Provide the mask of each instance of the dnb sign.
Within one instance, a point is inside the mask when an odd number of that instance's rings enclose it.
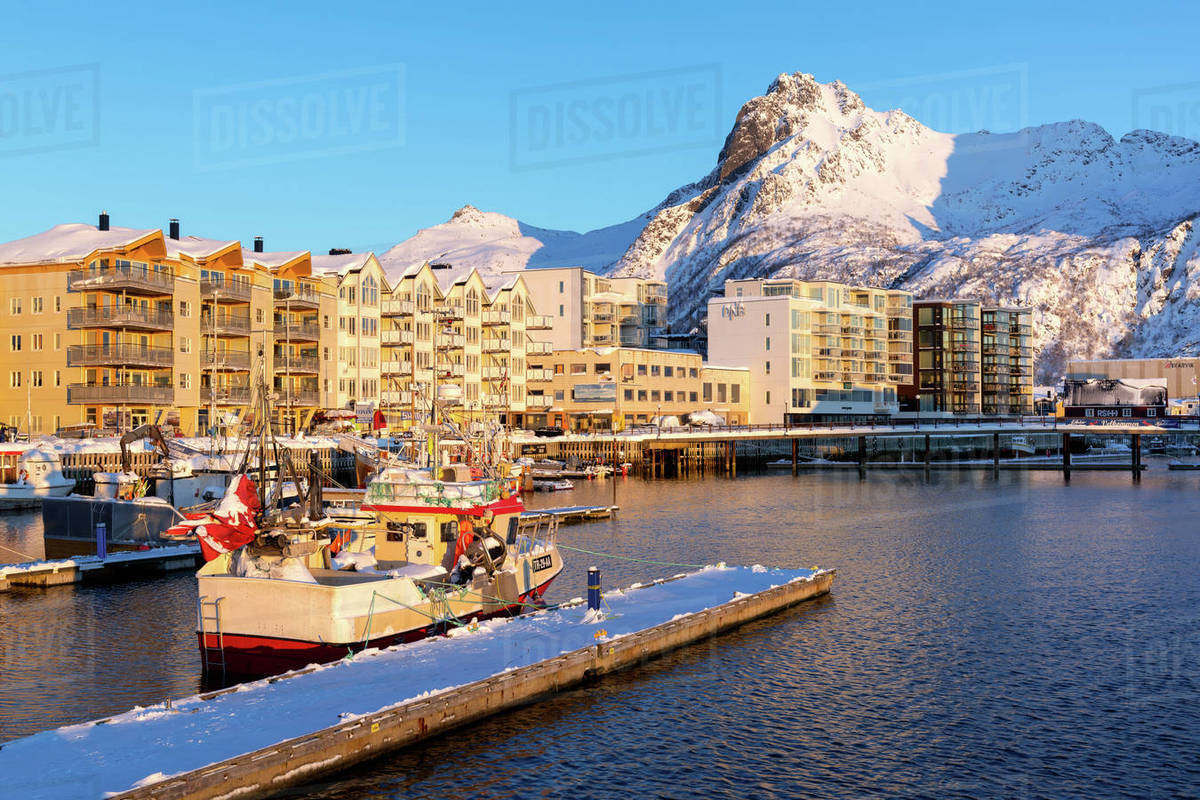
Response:
[[[732,320],[741,317],[745,315],[745,309],[743,303],[738,303],[726,304],[721,306],[721,318]]]

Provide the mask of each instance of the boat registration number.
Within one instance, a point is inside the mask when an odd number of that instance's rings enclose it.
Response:
[[[549,554],[533,558],[532,567],[535,572],[543,571],[552,568],[552,558]]]

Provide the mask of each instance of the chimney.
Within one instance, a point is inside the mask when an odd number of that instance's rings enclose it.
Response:
[[[253,248],[254,252],[259,253],[264,252],[263,237],[257,235],[254,239],[254,243]]]
[[[97,225],[99,231],[109,231],[110,227],[110,219],[107,211],[102,211],[99,216],[98,227]]]
[[[169,237],[173,240],[179,240],[180,236],[180,225],[179,220],[175,218],[171,218],[169,221]]]

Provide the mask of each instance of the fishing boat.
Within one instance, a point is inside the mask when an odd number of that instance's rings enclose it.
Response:
[[[35,448],[17,448],[0,451],[0,472],[7,480],[0,484],[0,509],[26,508],[39,505],[46,497],[60,497],[68,494],[75,488],[75,481],[63,476],[61,458],[54,451]]]
[[[1021,435],[1013,435],[1009,441],[1009,447],[1014,457],[1031,456],[1036,454],[1036,448],[1030,441],[1028,437]]]
[[[516,482],[499,464],[487,468],[488,477],[473,479],[469,465],[428,465],[423,468],[391,459],[381,460],[367,482],[360,509],[372,515],[372,520],[339,521],[328,515],[316,464],[310,464],[303,502],[280,507],[277,489],[240,474],[213,511],[173,527],[169,535],[198,538],[206,563],[198,570],[198,641],[205,673],[211,676],[264,676],[437,634],[493,616],[517,614],[540,606],[543,593],[564,567],[552,526],[543,537],[521,533],[519,517],[523,509]],[[297,483],[300,471],[274,441],[268,426],[259,430],[259,462],[265,462],[268,448]],[[432,454],[438,453],[435,425]],[[271,419],[266,406],[259,419]]]

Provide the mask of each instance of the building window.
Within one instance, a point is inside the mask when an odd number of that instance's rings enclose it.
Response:
[[[651,365],[651,376],[659,376],[661,371],[659,365]]]
[[[771,361],[764,361],[764,373],[769,375],[771,371]]]
[[[13,352],[18,352],[22,350],[22,339],[21,335],[11,335],[10,348]]]
[[[627,401],[632,401],[634,397],[634,389],[625,389],[623,393],[624,399]]]
[[[188,301],[179,301],[179,312],[181,317],[190,317],[190,309]]]
[[[31,350],[39,351],[43,349],[43,334],[40,333],[31,335]]]
[[[638,390],[637,397],[638,401],[643,402],[647,401],[647,390]]]
[[[31,313],[38,314],[43,313],[43,297],[38,296],[31,298]]]
[[[31,384],[34,388],[43,386],[43,373],[39,370],[31,371]]]
[[[10,387],[15,388],[20,388],[21,384],[21,371],[10,371]]]
[[[257,308],[256,311],[256,324],[263,324],[265,320],[264,308]]]
[[[54,310],[56,313],[61,312],[61,298],[56,296],[54,299]]]
[[[766,313],[765,316],[765,326],[769,327],[771,323],[770,320],[770,313]]]
[[[674,402],[674,392],[669,390],[664,392],[664,402]]]
[[[54,350],[58,351],[62,349],[62,333],[54,333]]]
[[[54,386],[57,387],[61,386],[61,372],[58,370],[54,370]]]
[[[674,377],[674,371],[673,367],[668,365],[664,367],[663,373],[664,377]]]
[[[586,374],[587,369],[587,365],[583,363],[572,363],[571,366],[571,375],[581,375]]]
[[[554,397],[555,401],[564,401],[564,390],[554,390]]]
[[[708,382],[702,383],[703,402],[711,402],[713,397],[712,388],[712,383]]]
[[[565,316],[565,307],[562,303],[559,306],[559,312],[558,314],[560,318]]]
[[[647,365],[643,364],[639,364],[637,367],[637,374],[640,376],[647,376]]]
[[[771,342],[770,337],[766,337],[765,340],[765,349],[766,351],[770,351],[771,347]]]
[[[689,393],[689,402],[694,403],[698,402],[698,396],[697,392],[693,391]]]
[[[180,337],[180,352],[185,354],[191,352],[191,342],[190,338],[186,337]]]
[[[771,394],[769,390],[768,389],[765,393],[765,403],[770,406],[771,400]]]
[[[740,385],[735,383],[730,385],[731,402],[736,403],[740,403]]]
[[[659,401],[661,396],[660,391],[656,390],[651,390],[651,400],[655,402]]]

